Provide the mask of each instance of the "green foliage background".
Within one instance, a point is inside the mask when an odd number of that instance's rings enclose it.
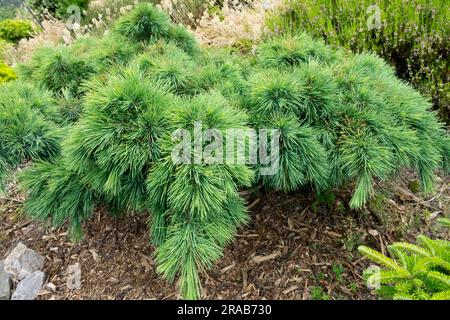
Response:
[[[33,34],[33,27],[31,23],[26,20],[12,19],[7,19],[0,22],[0,39],[3,39],[7,41],[13,42],[17,42],[21,39],[29,37]]]
[[[87,9],[89,4],[90,0],[25,0],[25,4],[31,8],[35,14],[40,15],[47,12],[54,17],[58,18],[62,18],[66,16],[67,12],[67,8],[72,5],[78,6],[82,10]]]
[[[267,24],[270,29],[279,33],[306,32],[316,38],[322,38],[328,43],[335,46],[342,46],[356,52],[375,52],[395,67],[397,75],[411,83],[423,93],[431,97],[435,108],[439,113],[442,120],[450,122],[450,86],[449,82],[450,46],[450,8],[447,0],[398,0],[394,1],[380,0],[286,0],[286,9],[282,11],[276,11],[268,16]],[[380,8],[382,29],[369,30],[367,23],[375,12],[367,9],[372,5],[376,5]]]
[[[20,0],[0,0],[0,21],[7,19],[11,19],[14,18],[16,9],[20,6],[22,1]]]

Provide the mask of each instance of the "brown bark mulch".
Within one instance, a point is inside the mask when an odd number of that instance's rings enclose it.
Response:
[[[448,233],[436,226],[435,219],[450,212],[450,202],[449,177],[441,178],[439,191],[435,196],[424,199],[410,190],[409,185],[416,177],[406,172],[394,185],[380,185],[381,195],[374,198],[365,210],[351,211],[346,205],[350,196],[348,192],[336,192],[317,197],[313,192],[305,191],[286,194],[272,192],[249,196],[251,223],[240,229],[235,241],[225,249],[223,256],[212,269],[202,275],[203,290],[201,298],[208,299],[376,299],[375,295],[366,288],[362,275],[364,269],[371,263],[362,258],[356,249],[358,245],[365,244],[385,252],[388,244],[397,240],[413,241],[418,232],[437,237],[448,237]],[[65,228],[53,228],[31,220],[22,213],[22,198],[12,192],[9,198],[0,200],[0,259],[4,258],[19,240],[46,257],[45,270],[48,276],[47,284],[38,299],[179,299],[175,283],[170,284],[158,275],[152,255],[154,250],[149,241],[146,215],[130,215],[115,220],[99,210],[85,228],[85,238],[78,244],[71,243]],[[66,285],[68,266],[78,262],[81,268],[82,287],[78,290],[69,290]]]

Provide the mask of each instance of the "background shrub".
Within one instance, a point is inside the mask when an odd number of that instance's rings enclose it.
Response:
[[[299,31],[305,32],[317,38],[322,38],[329,44],[346,47],[356,52],[372,51],[378,54],[395,67],[398,76],[410,82],[423,93],[431,97],[434,105],[434,109],[438,110],[441,119],[450,123],[450,91],[449,76],[450,26],[448,1],[442,0],[416,0],[406,1],[402,0],[390,1],[380,0],[376,1],[368,0],[359,1],[349,0],[286,0],[285,10],[272,12],[266,21],[270,29],[278,33],[295,33]],[[369,7],[375,4],[380,8],[381,16],[381,28],[369,30],[367,23],[374,11],[367,11]]]
[[[22,0],[0,0],[0,21],[7,19],[11,19],[14,18],[16,10],[23,2]]]
[[[85,10],[88,6],[90,0],[26,0],[26,4],[32,9],[35,14],[42,15],[47,12],[54,17],[59,18],[63,18],[67,13],[67,9],[70,5],[74,5],[79,6],[81,10]]]
[[[0,38],[0,85],[11,80],[13,80],[17,78],[16,71],[15,73],[14,69],[10,67],[3,62],[3,58],[4,52],[11,44],[5,40],[4,40]]]
[[[33,32],[33,26],[29,21],[25,20],[9,19],[5,19],[7,20],[0,21],[0,38],[9,41],[13,42],[17,42],[22,39],[31,36]]]
[[[13,69],[2,62],[0,60],[0,85],[5,82],[16,79],[17,77],[17,76]]]

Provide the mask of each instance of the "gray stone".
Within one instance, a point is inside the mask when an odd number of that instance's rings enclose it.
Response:
[[[77,290],[81,289],[81,269],[79,264],[78,262],[76,263],[68,266],[67,273],[68,277],[67,275],[66,285],[69,290]]]
[[[4,271],[4,262],[0,260],[0,300],[8,300],[10,299],[11,291],[11,275]]]
[[[43,286],[45,281],[45,274],[41,271],[36,271],[28,276],[19,283],[16,289],[11,298],[11,300],[34,300]]]
[[[44,258],[39,254],[33,250],[26,247],[23,243],[19,242],[13,250],[7,257],[4,262],[4,268],[6,272],[7,272],[19,280],[23,279],[34,272],[43,268],[44,262]]]

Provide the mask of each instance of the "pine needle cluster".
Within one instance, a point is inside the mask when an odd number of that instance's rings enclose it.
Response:
[[[277,189],[291,190],[309,182],[319,188],[340,187],[345,184],[356,184],[350,204],[351,208],[359,208],[365,204],[374,191],[374,182],[392,177],[403,167],[414,169],[419,173],[424,192],[433,193],[436,180],[435,171],[441,168],[448,170],[449,158],[449,136],[434,114],[427,111],[431,103],[409,86],[396,78],[393,71],[382,60],[371,54],[362,54],[346,56],[340,52],[330,56],[329,48],[323,45],[312,45],[314,41],[304,35],[273,39],[260,46],[257,58],[261,66],[268,66],[255,74],[249,84],[247,107],[256,119],[262,119],[258,126],[277,128],[282,132],[281,174],[265,179]],[[305,144],[308,148],[297,145],[299,140],[307,141],[299,132],[299,128],[308,131],[311,142]]]
[[[55,107],[53,98],[47,91],[37,88],[30,84],[22,83],[16,81],[0,86],[0,193],[4,192],[4,184],[10,172],[19,165],[28,160],[52,159],[59,154],[60,150],[61,135],[55,122],[59,117]]]

